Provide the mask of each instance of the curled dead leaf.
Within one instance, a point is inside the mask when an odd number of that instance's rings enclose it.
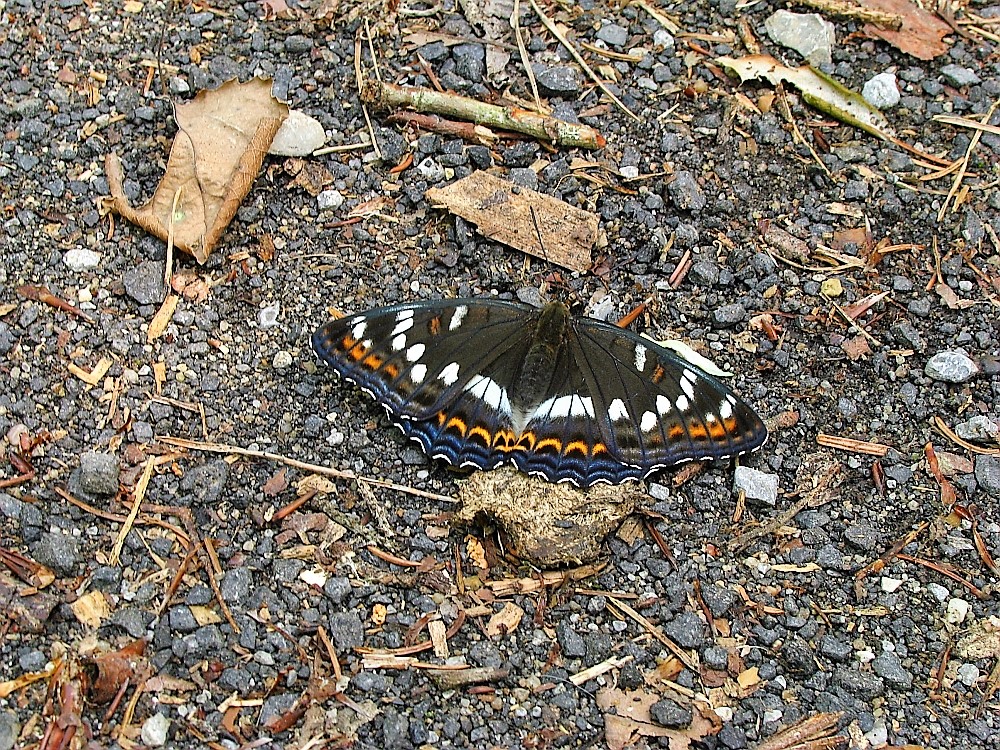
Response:
[[[172,227],[175,247],[194,256],[200,263],[204,263],[234,216],[256,177],[275,135],[288,114],[288,107],[271,96],[271,80],[258,78],[246,83],[230,81],[213,90],[202,91],[191,101],[174,107],[178,130],[172,145],[166,171],[152,198],[140,208],[133,207],[124,192],[122,165],[116,154],[109,153],[104,165],[111,195],[103,200],[103,209],[115,212],[165,241]]]

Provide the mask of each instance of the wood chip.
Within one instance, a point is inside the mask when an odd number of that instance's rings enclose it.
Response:
[[[884,457],[890,449],[890,446],[871,442],[863,441],[820,433],[816,439],[818,444],[824,446],[847,451],[880,457]]]
[[[439,620],[431,620],[428,624],[428,630],[433,647],[435,656],[442,659],[447,659],[449,656],[449,649],[446,634],[446,627],[443,621]]]
[[[483,235],[534,256],[571,270],[583,273],[591,266],[591,252],[598,238],[598,217],[594,214],[572,206],[560,200],[509,182],[482,171],[478,171],[444,188],[430,188],[425,195],[436,207],[442,207],[475,224]]]
[[[107,358],[102,358],[89,373],[72,362],[67,367],[68,371],[81,380],[94,387],[99,384],[112,365],[112,361]]]

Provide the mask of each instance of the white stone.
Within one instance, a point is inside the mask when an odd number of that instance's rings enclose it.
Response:
[[[63,257],[64,263],[73,271],[77,273],[96,268],[102,257],[100,253],[84,248],[73,248],[65,253]]]
[[[280,302],[276,302],[261,309],[258,313],[258,325],[261,331],[278,325],[278,320],[281,309]]]
[[[881,579],[881,587],[884,592],[889,593],[893,593],[899,589],[904,582],[900,579],[892,578],[884,575]]]
[[[144,744],[151,747],[161,747],[166,744],[168,731],[170,726],[170,719],[162,713],[155,713],[143,723],[140,734],[141,739]]]
[[[324,190],[317,195],[317,205],[320,210],[330,210],[339,208],[343,205],[345,200],[343,195],[338,190]]]
[[[272,141],[269,150],[270,154],[278,156],[303,157],[322,147],[326,139],[326,135],[322,125],[316,119],[296,110],[291,110]]]
[[[960,681],[966,686],[971,687],[979,680],[981,673],[979,669],[975,664],[967,663],[963,663],[957,668],[956,673]]]
[[[734,479],[734,490],[744,490],[747,500],[756,501],[771,506],[776,506],[779,483],[779,477],[774,474],[770,474],[745,466],[739,466],[735,468]]]
[[[863,98],[872,106],[880,110],[894,107],[900,102],[900,94],[895,74],[886,72],[875,75],[865,83],[862,92]]]
[[[765,20],[765,27],[769,37],[776,43],[794,50],[814,66],[832,62],[832,47],[836,44],[835,26],[817,14],[799,14],[779,9]]]
[[[936,599],[940,602],[945,602],[949,594],[949,590],[945,587],[939,584],[931,582],[927,584],[926,587],[927,591]]]
[[[289,367],[293,361],[292,355],[288,352],[284,350],[280,350],[275,355],[272,361],[272,364],[275,369],[283,369]]]
[[[884,720],[876,720],[872,729],[864,735],[868,742],[871,748],[879,748],[888,745],[888,731],[887,726]]]
[[[949,624],[958,625],[964,622],[970,610],[970,604],[965,600],[958,598],[952,598],[947,605],[946,620]]]

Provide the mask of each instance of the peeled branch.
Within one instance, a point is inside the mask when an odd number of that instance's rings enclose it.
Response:
[[[455,94],[426,88],[396,85],[375,80],[367,80],[362,84],[361,97],[363,101],[380,110],[411,109],[417,112],[435,114],[467,121],[492,128],[525,134],[557,145],[597,149],[606,146],[605,138],[596,130],[586,125],[563,121],[531,111],[512,106],[506,107],[489,104]]]

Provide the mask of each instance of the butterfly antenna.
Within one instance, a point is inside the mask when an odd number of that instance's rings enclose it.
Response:
[[[534,206],[529,206],[530,214],[538,243],[539,247],[539,255],[544,260],[547,265],[552,266],[550,262],[540,228],[537,212]],[[549,284],[547,276],[543,276],[540,291],[543,297],[547,297]]]

